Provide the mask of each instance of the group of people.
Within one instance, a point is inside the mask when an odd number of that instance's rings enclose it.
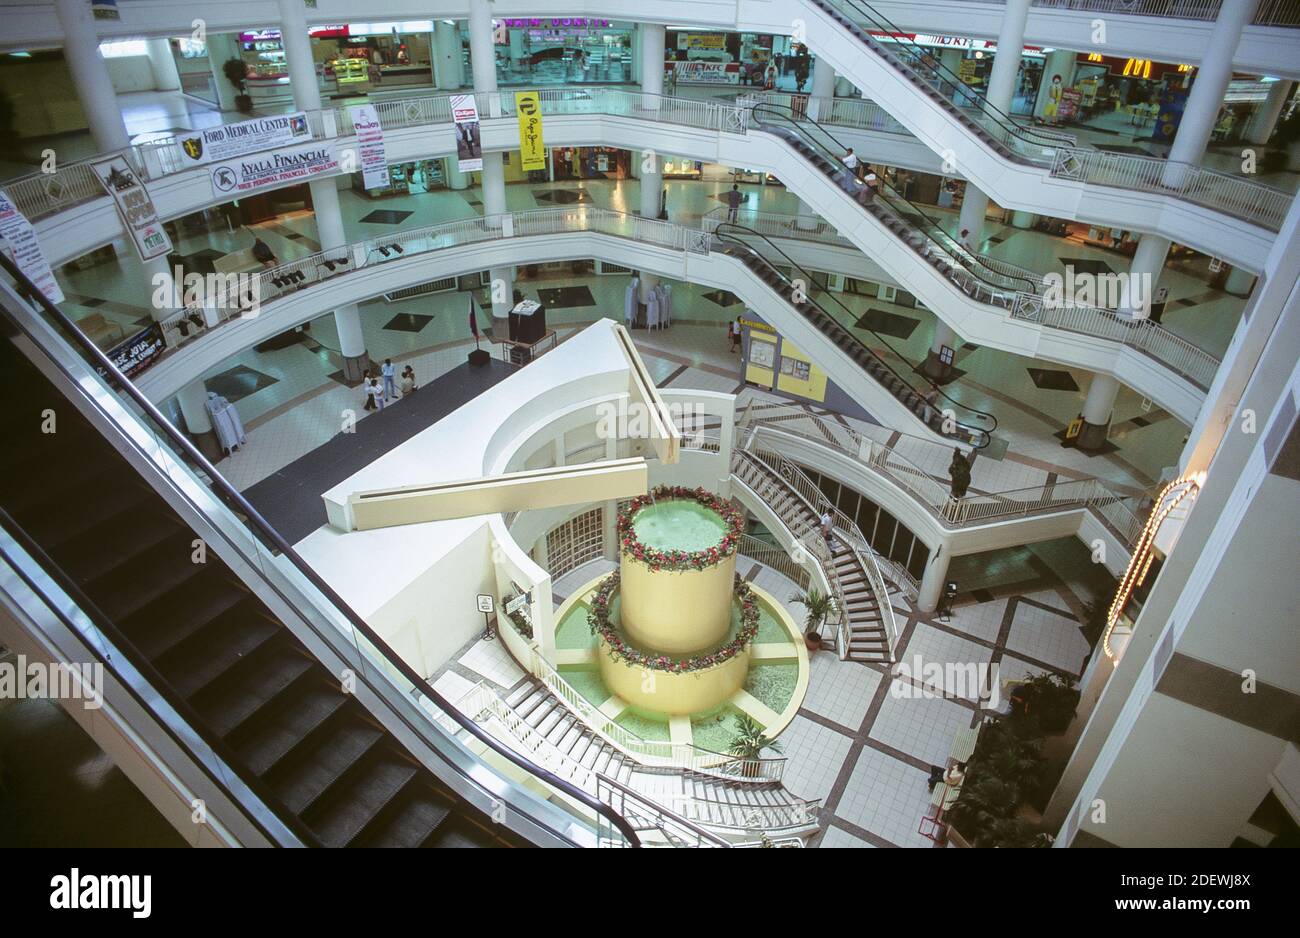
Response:
[[[365,395],[364,409],[368,411],[382,410],[388,401],[398,399],[398,377],[395,366],[390,359],[385,359],[377,379],[367,368],[363,377],[363,387]],[[400,396],[405,397],[413,393],[417,388],[413,367],[408,364],[400,374]]]
[[[872,169],[855,154],[854,150],[850,146],[841,161],[844,168],[837,176],[836,183],[856,199],[861,204],[866,206],[872,203],[879,185],[879,178]]]

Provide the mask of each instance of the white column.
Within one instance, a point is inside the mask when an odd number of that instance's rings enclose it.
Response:
[[[149,289],[151,314],[155,321],[164,321],[177,311],[178,307],[174,300],[178,294],[174,278],[174,272],[168,257],[164,255],[141,263]],[[160,297],[164,302],[158,303]]]
[[[460,171],[458,167],[458,158],[453,155],[443,158],[444,173],[449,188],[453,190],[463,190],[468,188],[470,183],[469,174]]]
[[[835,84],[835,73],[832,65],[823,56],[816,56],[813,63],[811,92],[807,112],[809,117],[814,120],[818,119],[822,111],[822,101],[826,102],[825,107],[829,114],[830,100],[834,98]]]
[[[1054,75],[1060,75],[1062,88],[1071,86],[1074,79],[1077,56],[1074,50],[1058,49],[1047,54],[1033,110],[1033,115],[1040,118],[1044,116],[1044,111],[1049,99],[1048,94]]]
[[[1246,132],[1246,138],[1248,142],[1262,145],[1267,144],[1275,129],[1283,108],[1294,86],[1294,82],[1290,80],[1278,80],[1271,83],[1265,100],[1252,117]]]
[[[433,53],[436,87],[440,90],[451,90],[461,87],[464,80],[463,57],[459,27],[454,21],[438,20],[435,24],[433,43]]]
[[[643,170],[639,179],[640,213],[643,218],[657,219],[659,215],[663,190],[662,155],[655,154],[655,168],[653,172]],[[641,271],[638,298],[641,304],[647,303],[651,292],[660,281],[658,276]]]
[[[631,81],[639,85],[642,79],[642,65],[641,42],[640,36],[641,24],[632,24],[632,34],[629,47],[631,66]]]
[[[935,611],[945,586],[950,560],[948,544],[941,544],[932,550],[931,555],[924,572],[918,590],[918,607],[923,612],[929,613]]]
[[[240,58],[237,39],[234,35],[209,33],[206,42],[209,65],[217,97],[218,107],[224,112],[236,110],[235,96],[239,93],[226,77],[223,69],[226,61]]]
[[[182,387],[177,393],[177,400],[189,434],[202,453],[210,460],[220,459],[222,453],[218,439],[212,428],[209,414],[206,408],[207,393],[204,383],[200,378]]]
[[[89,4],[80,0],[55,0],[56,13],[64,32],[63,49],[65,59],[97,150],[101,152],[121,150],[129,146],[129,136],[113,88],[107,66],[99,52],[99,40]]]
[[[989,199],[984,192],[968,181],[959,215],[958,232],[960,241],[960,231],[969,230],[968,240],[974,250],[979,252],[982,241],[982,230]]]
[[[497,91],[497,84],[495,50],[493,41],[491,8],[488,0],[470,0],[469,15],[469,36],[472,77],[474,90],[480,92]]]
[[[944,71],[941,72],[942,80],[954,85],[959,80],[961,63],[964,58],[964,51],[960,49],[944,49],[940,54],[940,63]],[[963,94],[953,93],[953,102],[959,106],[963,106],[967,103]]]
[[[844,77],[836,75],[834,86],[834,97],[853,97],[856,87],[852,81]]]
[[[604,503],[602,514],[602,536],[603,554],[606,559],[615,562],[619,561],[617,527],[617,500],[609,500]]]
[[[1023,53],[1024,33],[1031,0],[1007,0],[1002,17],[993,64],[990,72],[986,97],[989,104],[1006,114],[1010,114],[1014,92]]]
[[[147,52],[154,80],[155,90],[162,91],[180,90],[180,78],[169,40],[165,38],[152,38],[147,41]]]
[[[952,366],[943,362],[940,357],[942,350],[945,346],[956,351],[958,337],[955,331],[945,322],[936,316],[931,346],[921,370],[930,377],[938,379],[946,378],[951,372]]]
[[[1222,4],[1198,71],[1195,76],[1168,158],[1171,163],[1199,164],[1203,157],[1232,74],[1232,62],[1244,27],[1252,21],[1260,0],[1236,0]],[[1165,176],[1166,185],[1181,185],[1183,173],[1171,166]]]
[[[649,96],[642,101],[642,108],[653,110],[659,107],[658,97],[663,95],[666,30],[664,25],[645,23],[638,24],[641,70],[640,89],[643,94]]]
[[[1256,277],[1254,273],[1234,266],[1229,273],[1224,286],[1224,291],[1237,296],[1248,297],[1253,288]]]
[[[1134,319],[1149,318],[1151,305],[1171,244],[1169,240],[1154,234],[1147,233],[1140,236],[1130,267],[1128,277],[1120,280],[1120,300],[1118,309],[1119,315]]]
[[[1011,225],[1019,229],[1032,229],[1036,220],[1036,215],[1031,212],[1017,210],[1012,213],[1011,220]]]
[[[1087,451],[1094,451],[1100,448],[1106,439],[1117,394],[1120,386],[1118,380],[1112,376],[1099,372],[1093,375],[1081,414],[1084,424],[1076,441],[1077,448]]]
[[[319,110],[321,106],[321,95],[305,15],[305,4],[300,0],[278,0],[281,24],[280,29],[286,64],[295,106],[303,110]]]

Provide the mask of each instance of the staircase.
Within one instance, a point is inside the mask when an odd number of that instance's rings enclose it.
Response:
[[[192,560],[197,534],[26,357],[5,340],[0,343],[0,385],[4,401],[0,430],[7,444],[0,455],[0,506],[101,615],[104,632],[156,693],[176,710],[304,844],[326,846],[509,846],[521,842],[462,802],[385,730],[222,560],[209,550],[203,563]],[[42,433],[43,411],[55,414],[57,433]]]
[[[837,528],[830,549],[828,579],[833,579],[846,627],[846,641],[841,653],[845,659],[866,662],[892,663],[892,656],[888,632],[880,605],[881,601],[888,602],[888,596],[877,597],[861,554],[851,546],[848,536]],[[791,532],[797,536],[808,531],[810,537],[819,538],[820,517],[815,507],[789,483],[770,461],[760,454],[740,453],[735,466],[735,475],[768,504]],[[823,648],[835,649],[836,641],[823,638]]]
[[[594,793],[616,789],[643,802],[640,812],[624,810],[629,806],[621,797],[615,808],[641,832],[656,825],[643,823],[647,815],[665,811],[674,822],[659,828],[668,840],[687,836],[721,838],[731,842],[747,840],[759,832],[802,837],[817,831],[817,803],[796,797],[779,781],[729,774],[739,762],[719,753],[716,769],[688,769],[639,759],[597,732],[564,701],[539,680],[529,677],[503,699],[482,684],[460,701],[462,709],[481,722],[495,721],[538,763]]]

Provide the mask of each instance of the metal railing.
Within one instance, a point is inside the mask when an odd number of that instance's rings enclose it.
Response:
[[[912,445],[935,451],[938,444],[905,436],[893,447],[833,420],[829,420],[792,405],[778,408],[765,407],[762,415],[754,414],[752,401],[737,421],[737,427],[761,432],[766,446],[778,445],[782,434],[804,439],[816,445],[836,449],[897,484],[942,523],[955,528],[1075,509],[1093,510],[1128,546],[1134,543],[1142,525],[1131,505],[1139,497],[1117,491],[1100,478],[1060,480],[991,493],[971,493],[955,499],[947,486],[902,452],[902,445]]]
[[[1031,0],[1031,5],[1036,8],[1120,14],[1189,20],[1212,21],[1217,19],[1223,0]],[[1254,26],[1300,27],[1300,3],[1295,0],[1263,0],[1251,21]]]
[[[1219,359],[1148,319],[1125,319],[1110,310],[1091,307],[1063,306],[1046,302],[1042,297],[1021,294],[1012,308],[1011,318],[1109,340],[1142,352],[1187,379],[1201,390],[1208,390],[1221,363]]]
[[[598,775],[597,780],[597,797],[612,807],[619,815],[627,818],[639,832],[656,835],[663,840],[661,845],[683,848],[727,848],[733,845],[722,838],[702,829],[698,825],[675,813],[666,810],[646,796],[604,775]],[[598,842],[599,846],[623,847],[623,839],[612,829],[606,830],[603,820],[598,827]],[[656,845],[657,839],[645,841],[646,846]]]
[[[320,251],[300,259],[242,275],[255,281],[228,293],[229,302],[204,308],[188,307],[162,320],[161,325],[168,348],[175,348],[194,340],[207,331],[230,320],[258,314],[264,304],[353,271],[428,253],[513,237],[584,232],[602,233],[683,252],[704,254],[709,252],[708,237],[704,232],[658,220],[585,205],[571,208],[542,209],[464,219],[394,233]],[[257,298],[257,309],[241,300],[244,296]]]
[[[1168,195],[1259,225],[1273,231],[1278,231],[1294,197],[1292,193],[1255,181],[1195,164],[1173,162],[1156,157],[1063,146],[1057,150],[1050,165],[1052,177],[1081,181],[1088,184]]]
[[[805,567],[800,564],[782,547],[760,539],[747,533],[742,533],[739,538],[737,552],[741,555],[770,568],[785,577],[802,590],[806,590],[812,585],[812,576]]]
[[[888,591],[877,564],[874,550],[855,522],[829,500],[809,477],[796,465],[778,452],[756,449],[752,434],[747,443],[748,452],[784,483],[819,517],[830,515],[834,531],[852,551],[858,564],[867,576],[888,640],[891,660],[898,646],[899,633],[890,602]],[[844,620],[849,618],[837,579],[835,586],[838,601]]]

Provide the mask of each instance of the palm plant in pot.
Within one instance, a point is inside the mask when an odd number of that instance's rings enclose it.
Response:
[[[820,631],[822,624],[829,618],[835,615],[837,611],[835,600],[828,594],[823,592],[816,587],[811,587],[803,592],[792,596],[791,602],[804,606],[806,610],[804,636],[808,650],[814,652],[820,649],[822,641]]]
[[[766,735],[764,726],[748,715],[742,715],[737,719],[736,730],[726,752],[742,761],[742,774],[746,777],[757,777],[759,770],[758,762],[764,749],[769,749],[778,753],[782,752],[780,744]]]

